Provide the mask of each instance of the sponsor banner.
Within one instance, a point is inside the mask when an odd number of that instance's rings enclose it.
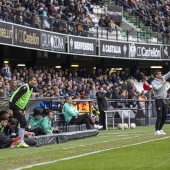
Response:
[[[163,51],[163,59],[170,59],[170,46],[163,45],[162,47]]]
[[[9,24],[1,22],[0,25],[0,43],[12,44],[12,37],[13,39],[12,34],[12,24]]]
[[[120,22],[121,24],[123,15],[123,11],[122,7],[114,6],[107,6],[107,13],[114,21],[115,22]]]
[[[143,59],[161,59],[161,46],[159,45],[143,44],[129,43],[129,58],[133,58],[136,59],[134,58]]]
[[[96,41],[95,39],[91,39],[87,38],[77,37],[69,36],[68,41],[69,39],[68,43],[69,41],[68,46],[68,52],[71,53],[83,54],[90,55],[96,55]]]
[[[14,25],[14,45],[22,46],[26,47],[35,48],[40,48],[40,30],[37,30],[33,29],[20,26]]]
[[[100,40],[100,49],[99,47],[100,52],[100,56],[104,56],[117,57],[128,58],[128,54],[129,55],[128,53],[129,49],[128,50],[129,46],[129,43],[119,42],[108,41]]]
[[[42,49],[46,49],[50,50],[66,52],[65,43],[65,36],[61,34],[58,34],[50,32],[41,31],[40,34],[40,48]]]

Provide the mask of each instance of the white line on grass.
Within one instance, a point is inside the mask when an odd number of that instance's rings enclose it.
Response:
[[[124,140],[134,138],[141,136],[142,135],[134,135],[134,136],[122,138],[116,139],[113,140],[113,139],[106,141],[101,141],[103,142],[99,141],[101,142],[96,142],[92,144],[93,143],[84,145],[78,145],[78,146],[82,146],[80,147],[85,146],[90,146],[90,145],[104,143],[109,142],[113,141],[113,142],[117,140],[121,140],[119,139]],[[61,148],[59,149],[64,149],[64,150],[72,148],[73,150],[73,148],[77,148],[77,146],[75,146],[75,147]]]
[[[166,137],[164,137],[159,139],[155,139],[142,142],[131,144],[130,145],[126,145],[118,147],[111,148],[97,151],[87,153],[79,155],[69,157],[65,158],[62,158],[57,160],[46,162],[36,164],[30,165],[24,167],[20,167],[13,170],[20,170],[28,168],[31,168],[37,166],[45,165],[58,162],[61,161],[73,159],[78,158],[85,156],[91,155],[94,154],[103,152],[112,150],[121,148],[125,148],[126,147],[138,145],[150,142],[161,140],[170,138],[170,136]]]
[[[132,132],[134,133],[128,132],[121,132],[119,133],[111,133],[99,134],[98,137],[102,137],[106,135],[109,135],[107,136],[112,135],[118,135],[116,136],[125,135],[134,134],[134,135],[139,133],[135,132],[137,133]],[[152,131],[144,133],[139,132],[142,134],[149,134],[154,132]]]

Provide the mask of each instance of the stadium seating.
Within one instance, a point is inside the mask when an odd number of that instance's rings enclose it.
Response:
[[[169,10],[166,10],[170,7],[170,3],[166,1],[156,1],[156,5],[154,1],[129,1],[123,0],[117,1],[115,0],[116,5],[119,5],[123,7],[126,14],[125,17],[129,23],[130,22],[135,27],[140,30],[151,34],[151,38],[146,41],[148,42],[155,43],[159,41],[161,42],[163,41],[167,43],[169,43],[170,38],[169,19]],[[155,34],[155,32],[159,33],[160,34]]]

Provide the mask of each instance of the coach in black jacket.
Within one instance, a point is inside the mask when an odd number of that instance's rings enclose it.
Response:
[[[99,87],[98,92],[96,94],[98,105],[100,113],[100,114],[99,118],[100,116],[99,123],[101,125],[103,125],[103,128],[106,129],[105,122],[105,112],[103,111],[107,110],[107,107],[106,94],[103,88],[104,87]]]

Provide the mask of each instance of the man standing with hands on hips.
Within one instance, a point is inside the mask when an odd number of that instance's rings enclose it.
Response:
[[[14,92],[10,99],[9,105],[9,109],[10,115],[12,115],[17,119],[20,124],[20,127],[18,131],[18,136],[21,137],[21,140],[20,143],[16,146],[21,148],[25,148],[30,147],[24,141],[24,136],[25,130],[27,123],[24,112],[25,109],[26,111],[26,106],[30,98],[34,87],[36,87],[37,83],[36,78],[34,76],[30,76],[29,78],[28,76],[28,83],[21,86]]]
[[[167,103],[165,97],[166,99],[167,94],[166,85],[166,81],[170,76],[170,72],[162,76],[162,74],[160,70],[156,70],[154,73],[154,77],[155,77],[151,84],[152,84],[153,88],[155,94],[154,95],[156,108],[157,114],[157,118],[155,126],[156,132],[155,130],[155,135],[166,135],[166,133],[162,131],[163,126],[165,123],[167,116]]]

